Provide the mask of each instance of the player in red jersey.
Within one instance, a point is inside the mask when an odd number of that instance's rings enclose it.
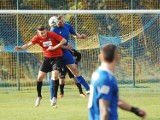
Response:
[[[62,62],[61,58],[63,54],[61,47],[63,45],[67,42],[66,41],[64,38],[53,32],[47,31],[45,27],[41,25],[37,27],[37,30],[38,34],[34,36],[32,40],[28,43],[23,45],[24,46],[16,46],[14,49],[17,51],[21,50],[25,50],[29,48],[31,46],[35,44],[37,44],[42,47],[42,48],[44,55],[44,60],[40,68],[37,79],[37,90],[38,96],[36,100],[35,106],[38,107],[42,98],[41,91],[42,87],[42,83],[43,79],[47,73],[52,71],[52,80],[54,80],[54,96],[55,97],[51,98],[51,106],[55,106],[56,105],[56,101],[53,99],[57,97],[57,93],[59,84],[58,78],[59,74],[60,69],[61,71],[61,66]]]

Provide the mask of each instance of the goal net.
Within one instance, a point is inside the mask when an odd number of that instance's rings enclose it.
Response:
[[[36,27],[41,24],[47,26],[50,30],[48,23],[49,18],[54,15],[59,14],[63,15],[65,21],[71,24],[79,34],[87,34],[87,38],[83,40],[77,40],[70,36],[69,43],[77,50],[82,54],[82,59],[78,66],[79,70],[88,82],[92,73],[99,65],[98,57],[99,51],[102,45],[110,43],[115,44],[118,46],[121,59],[120,63],[117,65],[116,74],[119,83],[123,85],[129,84],[130,85],[143,83],[147,83],[160,82],[160,73],[159,75],[160,67],[160,25],[160,15],[158,10],[147,12],[148,11],[128,10],[117,11],[111,10],[105,11],[70,11],[66,10],[62,11],[22,11],[12,11],[14,10],[6,11],[2,10],[0,14],[0,68],[1,66],[0,75],[0,86],[17,86],[17,80],[19,80],[21,86],[30,86],[35,85],[39,67],[43,59],[43,55],[41,49],[38,45],[29,48],[28,50],[19,52],[17,53],[13,50],[15,46],[24,44],[30,41],[36,33]],[[44,81],[47,85],[47,76]],[[69,78],[66,79],[70,82]]]

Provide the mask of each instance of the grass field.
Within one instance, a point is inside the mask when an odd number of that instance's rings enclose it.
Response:
[[[66,86],[65,93],[65,97],[60,99],[58,99],[58,106],[56,109],[50,106],[49,96],[49,92],[48,87],[43,87],[43,98],[39,107],[34,107],[34,103],[36,99],[36,93],[35,89],[31,90],[18,91],[14,90],[1,88],[0,91],[0,120],[87,120],[88,118],[88,108],[87,110],[88,97],[86,98],[80,98],[77,89],[73,86]],[[160,120],[160,93],[159,88],[152,89],[148,88],[120,88],[121,93],[120,91],[121,98],[132,104],[136,106],[140,106],[148,112],[148,116],[147,116],[146,120]],[[134,114],[120,110],[119,111],[119,120],[141,120],[141,119],[134,115]]]

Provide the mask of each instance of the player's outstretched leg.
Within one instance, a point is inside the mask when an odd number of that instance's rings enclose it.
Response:
[[[86,93],[88,94],[90,89],[89,86],[85,80],[80,74],[76,65],[77,64],[70,64],[66,66],[71,70],[71,71],[74,75],[77,82],[83,85],[83,86],[86,90],[87,92]]]
[[[85,98],[86,96],[83,92],[82,88],[80,83],[75,83],[79,91],[80,95],[80,97],[81,97]]]
[[[82,76],[79,76],[75,77],[75,78],[79,84],[80,82],[86,90],[87,91],[91,90],[89,88],[89,86],[85,80]]]

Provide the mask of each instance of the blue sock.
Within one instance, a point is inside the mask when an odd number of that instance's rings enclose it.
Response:
[[[75,77],[78,82],[83,85],[84,88],[88,91],[90,89],[89,86],[85,80],[82,76],[77,76],[79,77]]]
[[[51,101],[54,95],[54,80],[51,79],[50,82],[50,95]]]

